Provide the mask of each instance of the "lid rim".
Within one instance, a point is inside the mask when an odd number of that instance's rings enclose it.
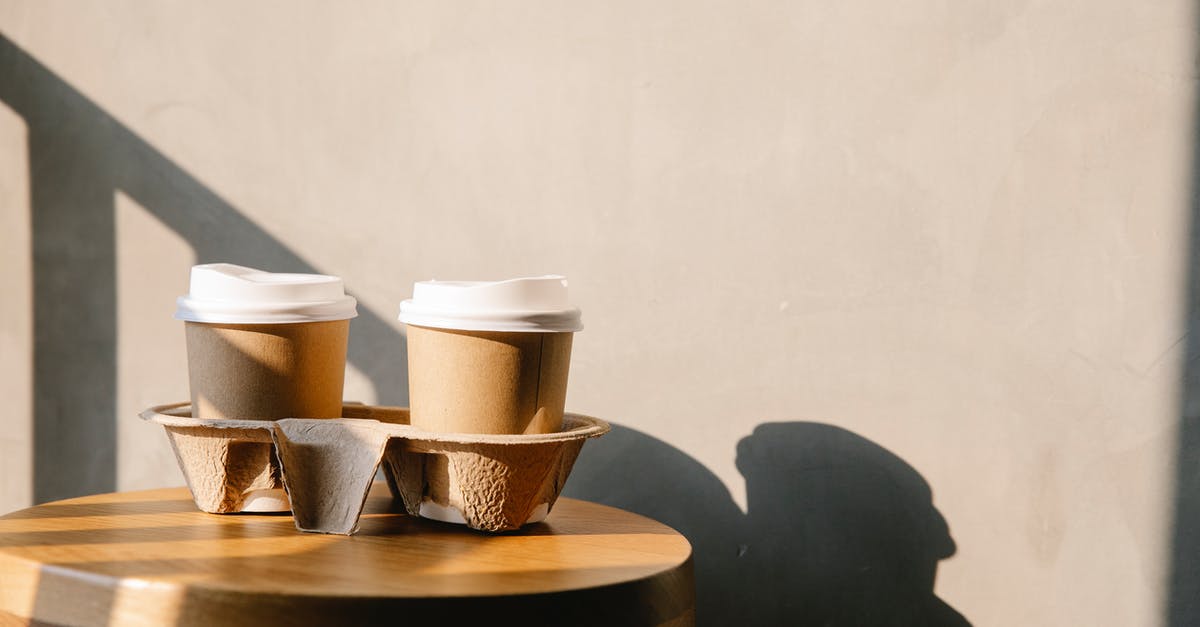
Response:
[[[350,316],[313,316],[303,317],[299,316],[285,317],[280,317],[276,319],[266,318],[257,318],[225,316],[187,317],[176,315],[172,318],[185,322],[204,324],[268,325],[289,324],[300,324],[320,322],[334,322],[354,319],[358,314]]]
[[[455,331],[505,332],[528,333],[575,333],[584,330],[583,324],[558,326],[554,325],[527,325],[513,324],[505,325],[478,323],[470,321],[457,321],[452,324],[448,322],[440,321],[433,319],[417,319],[413,320],[401,320],[405,325],[426,328]]]
[[[196,300],[184,296],[178,297],[176,310],[172,318],[184,321],[218,323],[249,324],[289,323],[344,320],[357,317],[357,299],[348,295],[336,301],[321,301],[286,303],[237,303],[230,301]]]
[[[577,308],[561,310],[515,310],[484,312],[423,306],[407,300],[402,302],[398,319],[408,325],[445,329],[475,331],[554,332],[577,332],[583,329],[581,310]]]

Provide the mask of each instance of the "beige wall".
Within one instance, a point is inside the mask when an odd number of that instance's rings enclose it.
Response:
[[[182,483],[163,436],[134,417],[146,405],[186,398],[182,332],[170,316],[192,263],[227,258],[339,274],[375,317],[351,328],[366,339],[355,352],[347,396],[368,401],[404,402],[403,345],[394,313],[415,280],[565,272],[588,325],[576,342],[568,407],[616,421],[691,458],[724,485],[728,507],[755,512],[736,458],[738,443],[765,422],[828,423],[890,450],[924,478],[959,550],[939,567],[935,593],[976,625],[1161,625],[1169,589],[1181,370],[1195,79],[1192,6],[1182,1],[753,2],[578,3],[375,3],[298,7],[290,3],[9,2],[0,4],[0,32],[45,70],[12,70],[23,58],[2,56],[0,124],[0,391],[15,409],[0,417],[0,511],[35,499],[32,360],[35,288],[30,257],[40,240],[49,266],[75,255],[70,225],[46,221],[43,241],[30,227],[30,179],[58,192],[88,187],[57,214],[110,212],[116,259],[107,280],[115,290],[115,425],[98,444],[116,448],[114,487],[128,489]],[[62,427],[112,416],[63,415]],[[78,382],[48,371],[47,381],[66,389]],[[57,324],[92,312],[71,310],[48,318]]]

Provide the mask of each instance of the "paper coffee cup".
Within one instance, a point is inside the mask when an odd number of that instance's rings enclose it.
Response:
[[[582,329],[579,310],[567,304],[567,280],[559,275],[489,282],[430,281],[415,283],[413,298],[401,304],[400,320],[407,325],[411,424],[426,431],[449,433],[508,434],[555,433],[562,427],[573,333]]]
[[[178,299],[175,317],[185,321],[192,416],[204,419],[336,418],[341,415],[349,320],[356,316],[356,299],[345,294],[342,279],[327,275],[272,273],[230,264],[209,264],[192,267],[189,294]],[[288,509],[282,490],[273,489],[246,494],[242,511],[275,511]],[[247,463],[261,464],[262,451],[245,451]],[[269,471],[279,477],[273,461]],[[238,463],[231,458],[222,463]]]

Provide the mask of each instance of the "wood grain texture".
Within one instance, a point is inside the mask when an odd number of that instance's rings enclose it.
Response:
[[[560,499],[547,521],[510,534],[488,534],[400,514],[382,483],[374,486],[366,506],[359,535],[349,537],[299,533],[288,515],[214,515],[198,512],[184,488],[98,495],[46,504],[0,517],[0,619],[86,625],[333,624],[436,624],[611,625],[691,625],[693,620],[694,593],[690,544],[679,533],[653,520],[610,507],[571,499]]]

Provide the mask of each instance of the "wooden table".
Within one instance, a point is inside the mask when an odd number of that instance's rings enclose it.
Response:
[[[385,485],[376,483],[366,505],[359,534],[349,537],[298,532],[289,515],[214,515],[198,512],[185,488],[104,494],[44,504],[0,517],[0,622],[101,625],[379,624],[444,626],[457,624],[588,625],[693,625],[694,592],[690,543],[673,529],[647,518],[607,506],[562,498],[546,521],[514,533],[490,534],[404,515],[394,508]]]

